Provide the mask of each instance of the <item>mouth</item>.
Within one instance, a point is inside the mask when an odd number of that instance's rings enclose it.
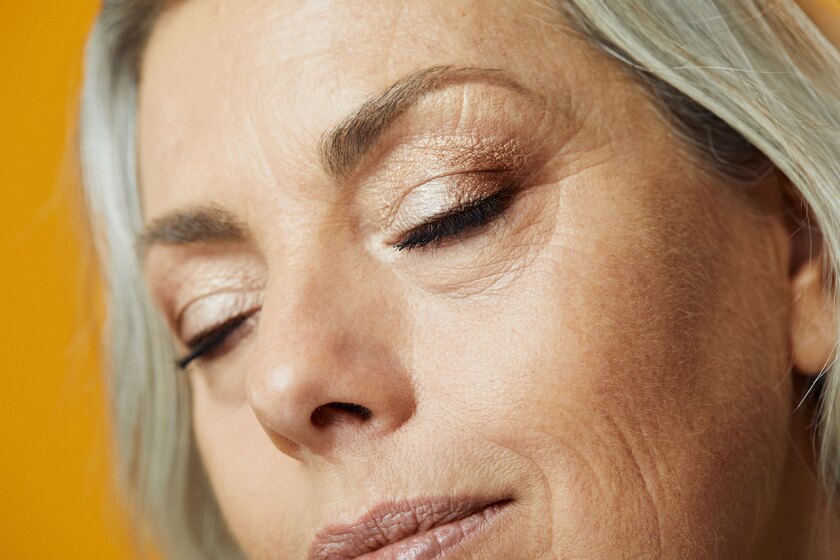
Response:
[[[485,499],[467,496],[459,497],[420,498],[403,501],[379,504],[351,524],[327,527],[316,536],[310,548],[309,560],[443,560],[447,552],[459,547],[492,525],[501,512],[512,502],[512,498],[496,499]]]

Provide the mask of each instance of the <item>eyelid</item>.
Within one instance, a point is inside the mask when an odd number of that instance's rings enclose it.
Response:
[[[389,246],[394,246],[410,232],[435,220],[457,212],[461,208],[466,207],[483,199],[494,195],[514,184],[520,183],[523,178],[508,170],[490,169],[475,171],[454,173],[437,177],[414,188],[401,198],[390,222],[386,227],[385,243]]]
[[[219,351],[224,351],[231,344],[235,344],[237,340],[246,336],[255,327],[254,323],[262,308],[257,308],[229,318],[197,335],[186,344],[188,351],[185,355],[176,360],[176,365],[180,370],[184,370],[192,363],[214,358]]]
[[[441,173],[416,184],[408,188],[395,200],[386,216],[385,227],[389,228],[399,219],[400,209],[414,198],[423,193],[423,189],[430,189],[441,183],[450,186],[451,203],[442,205],[439,213],[443,213],[446,208],[450,208],[459,203],[464,203],[477,198],[477,194],[470,197],[469,193],[476,191],[477,184],[476,175],[505,173],[504,169],[477,169],[466,171],[454,171],[446,173]]]
[[[176,323],[176,334],[183,344],[195,338],[230,319],[248,312],[262,306],[263,300],[263,290],[224,290],[196,298],[178,313]]]
[[[399,218],[400,209],[417,191],[436,183],[447,182],[458,186],[453,192],[465,191],[477,176],[524,174],[535,167],[530,164],[536,155],[530,141],[526,142],[518,137],[516,132],[504,122],[494,126],[478,122],[466,125],[459,119],[457,123],[439,128],[420,130],[399,139],[377,163],[376,170],[362,181],[365,187],[360,191],[370,193],[368,203],[379,210],[375,229],[383,232],[389,230]],[[464,197],[462,201],[478,198],[478,194]]]
[[[404,234],[401,240],[393,246],[398,250],[410,250],[434,243],[436,248],[443,242],[451,238],[461,238],[473,231],[478,230],[490,225],[506,213],[516,197],[516,185],[506,185],[490,195],[484,196],[474,201],[460,205],[453,209],[431,218],[419,226]]]

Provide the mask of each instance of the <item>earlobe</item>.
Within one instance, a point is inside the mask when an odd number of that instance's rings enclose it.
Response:
[[[828,368],[836,357],[836,345],[838,340],[837,321],[833,292],[824,273],[821,258],[805,260],[791,276],[791,307],[789,319],[789,336],[792,364],[799,375],[815,376]]]

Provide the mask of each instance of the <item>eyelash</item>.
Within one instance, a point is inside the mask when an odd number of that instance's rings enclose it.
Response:
[[[493,194],[475,201],[469,202],[430,220],[412,230],[399,242],[394,246],[399,250],[409,250],[434,243],[436,248],[445,240],[451,238],[459,238],[468,231],[476,229],[488,224],[503,214],[514,198],[513,186],[509,186],[502,189]]]
[[[206,331],[198,334],[185,344],[189,350],[187,354],[176,360],[176,365],[178,369],[182,370],[186,369],[189,364],[199,359],[210,356],[213,352],[222,347],[226,340],[249,319],[259,310],[253,310],[233,317],[216,326],[211,328]]]
[[[503,214],[510,205],[514,197],[513,187],[506,187],[491,195],[465,204],[455,209],[433,218],[409,232],[395,247],[399,250],[409,250],[435,243],[436,248],[445,240],[451,238],[458,238],[465,233],[488,224]],[[176,360],[177,369],[184,370],[193,362],[209,356],[223,345],[231,335],[259,310],[254,310],[230,318],[219,325],[197,335],[185,344],[189,349],[187,354]]]

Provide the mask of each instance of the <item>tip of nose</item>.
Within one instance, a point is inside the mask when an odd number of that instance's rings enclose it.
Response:
[[[366,407],[355,403],[337,402],[332,402],[317,407],[312,413],[310,419],[313,425],[319,428],[323,428],[330,425],[339,424],[347,422],[364,423],[371,419],[373,415],[373,411]]]

